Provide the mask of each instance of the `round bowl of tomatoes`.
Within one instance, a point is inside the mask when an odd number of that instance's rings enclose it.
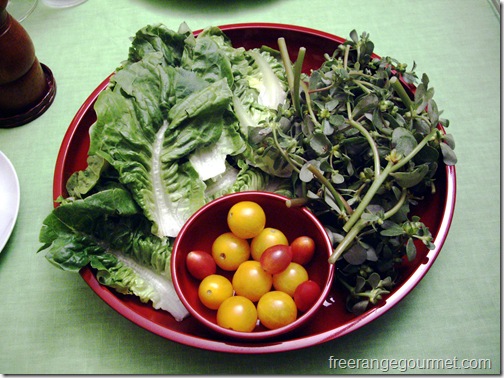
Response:
[[[305,324],[324,303],[332,284],[335,266],[327,261],[333,250],[331,241],[324,227],[306,207],[291,206],[288,198],[272,192],[247,191],[223,196],[205,205],[186,222],[174,242],[171,261],[171,274],[176,292],[191,315],[213,331],[233,338],[257,340],[279,336],[292,331]]]

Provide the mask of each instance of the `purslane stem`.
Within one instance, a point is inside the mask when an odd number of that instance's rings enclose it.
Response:
[[[294,76],[294,80],[292,88],[292,94],[293,104],[298,116],[301,116],[300,93],[302,67],[306,50],[303,46],[299,50],[297,59],[294,65],[293,72]]]
[[[273,137],[275,145],[278,150],[289,164],[295,171],[299,173],[301,171],[298,167],[294,162],[289,156],[287,152],[281,147],[279,141],[278,142],[277,132],[275,127],[273,127],[272,130]]]
[[[303,82],[301,82],[301,87],[303,90],[305,94],[306,104],[308,112],[314,124],[318,127],[322,127],[320,123],[318,121],[314,113],[313,109],[310,95],[310,91],[307,85]]]
[[[332,264],[336,263],[336,262],[343,253],[352,243],[355,238],[363,228],[367,226],[370,222],[363,219],[359,219],[357,223],[353,226],[334,250],[331,256],[329,257],[328,262]]]
[[[277,41],[279,48],[286,75],[289,87],[289,88],[293,88],[294,78],[294,74],[292,68],[292,63],[291,63],[288,51],[285,40],[283,37],[279,37]]]
[[[433,129],[432,129],[430,133],[424,137],[410,153],[406,156],[400,159],[393,167],[391,172],[395,172],[396,171],[402,167],[412,159],[436,134],[439,131],[435,128]]]
[[[314,166],[312,164],[308,164],[307,167],[313,175],[317,178],[320,183],[328,189],[343,214],[351,214],[353,211],[349,204],[345,201],[341,194],[337,191],[327,178]]]
[[[401,195],[401,196],[395,206],[385,213],[383,218],[384,220],[389,218],[391,217],[398,212],[404,203],[407,197],[407,189],[403,188]]]
[[[371,222],[363,219],[359,219],[352,227],[348,232],[343,239],[334,250],[328,261],[329,263],[334,264],[346,250],[353,242],[362,229],[369,225]],[[384,215],[383,220],[387,219],[391,217],[398,212],[403,205],[406,200],[407,196],[407,190],[403,188],[401,196],[396,204],[388,211]]]
[[[411,111],[413,107],[413,103],[408,95],[405,90],[401,83],[396,76],[394,76],[390,79],[390,83],[395,91],[401,99],[405,106]]]
[[[381,167],[380,163],[380,159],[378,149],[374,140],[370,133],[363,127],[360,123],[353,120],[352,115],[351,106],[349,102],[347,102],[348,121],[350,125],[358,130],[366,139],[370,146],[373,155],[374,167],[374,174],[377,178],[380,174]]]
[[[388,176],[392,170],[394,163],[389,161],[387,165],[384,169],[379,175],[375,177],[373,182],[362,200],[359,205],[352,214],[349,219],[343,227],[344,231],[348,232],[360,218],[365,209],[369,204],[376,193]]]
[[[350,48],[350,45],[347,45],[345,49],[344,55],[344,59],[343,64],[345,70],[347,69],[348,65],[348,60]]]

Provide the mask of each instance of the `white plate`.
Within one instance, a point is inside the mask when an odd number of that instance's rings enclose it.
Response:
[[[0,150],[0,252],[2,251],[10,236],[15,225],[19,209],[20,199],[20,190],[18,178],[15,170],[9,159]]]

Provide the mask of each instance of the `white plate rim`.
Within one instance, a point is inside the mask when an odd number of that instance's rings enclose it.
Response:
[[[20,205],[20,189],[19,180],[15,169],[13,165],[6,155],[0,150],[0,195],[6,194],[8,204],[6,213],[2,211],[0,214],[0,253],[2,252],[10,237],[16,223]]]

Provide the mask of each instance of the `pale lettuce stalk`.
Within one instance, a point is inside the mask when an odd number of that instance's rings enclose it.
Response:
[[[193,152],[188,158],[193,167],[198,174],[201,180],[205,181],[219,176],[226,172],[227,167],[226,160],[228,156],[235,156],[241,153],[245,150],[246,146],[245,142],[237,130],[235,130],[235,125],[230,124],[224,127],[221,135],[218,141],[214,144],[200,148]]]
[[[117,253],[116,257],[122,266],[115,275],[115,277],[122,276],[123,282],[127,287],[125,294],[133,294],[139,297],[141,301],[145,303],[151,300],[152,306],[156,309],[161,309],[170,312],[173,317],[178,321],[182,320],[190,314],[180,300],[176,292],[170,277],[157,273],[150,268],[139,264],[132,259]],[[102,283],[115,288],[119,291],[123,288],[113,282],[114,280],[111,274],[102,271],[97,276],[98,280]]]
[[[250,86],[257,89],[259,93],[258,98],[258,103],[272,109],[277,109],[279,105],[284,105],[287,95],[287,93],[279,79],[274,72],[270,65],[258,51],[254,50],[251,50],[247,53],[252,56],[259,68],[262,77],[260,79],[255,76],[251,76],[249,82]]]

